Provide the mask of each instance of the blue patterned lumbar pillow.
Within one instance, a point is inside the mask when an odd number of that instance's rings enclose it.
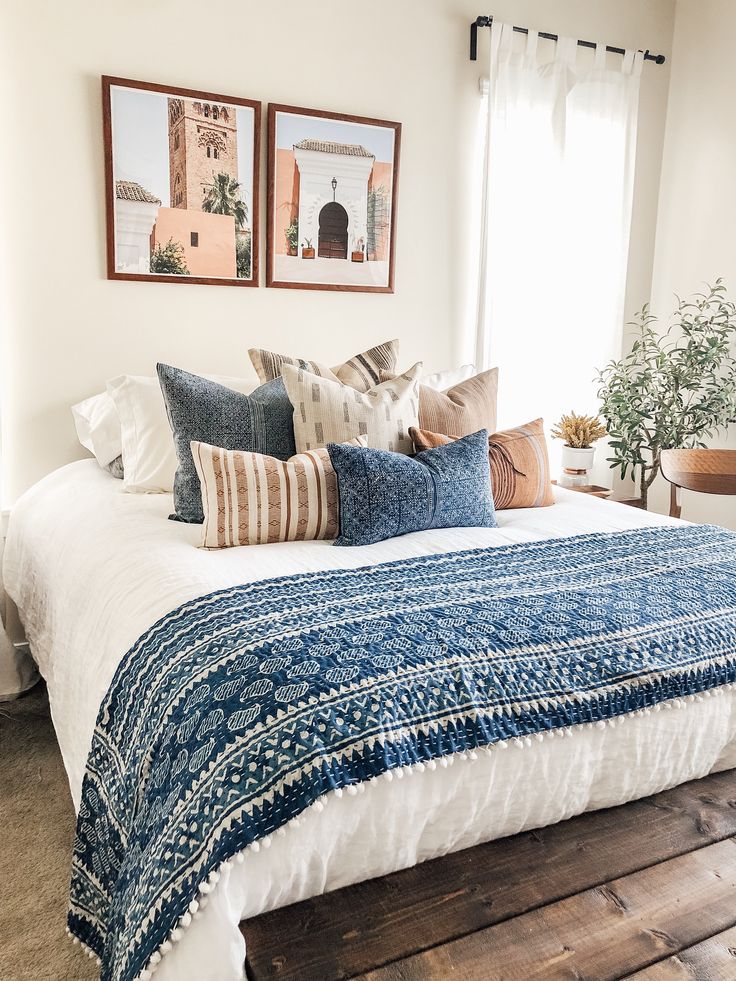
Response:
[[[192,441],[204,442],[226,449],[259,453],[285,460],[295,454],[293,422],[293,410],[281,378],[265,383],[248,396],[201,377],[164,364],[157,364],[157,371],[173,434],[178,462],[174,483],[174,499],[175,513],[172,518],[191,523],[203,523],[203,514],[200,483],[189,446]]]
[[[483,430],[447,445],[419,452],[413,459],[402,454],[341,444],[328,443],[328,451],[338,479],[340,518],[340,534],[334,544],[344,546],[371,544],[393,537],[430,528],[496,526],[487,455],[488,433]]]

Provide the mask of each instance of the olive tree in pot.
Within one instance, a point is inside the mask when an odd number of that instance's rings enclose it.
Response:
[[[736,307],[728,298],[722,280],[718,279],[714,285],[686,300],[679,300],[668,329],[662,333],[655,328],[657,320],[646,305],[631,325],[636,334],[630,351],[622,360],[610,362],[599,374],[599,396],[613,454],[607,461],[625,478],[629,472],[638,483],[641,507],[647,508],[649,489],[660,471],[660,455],[664,448],[705,447],[707,441],[736,418]]]

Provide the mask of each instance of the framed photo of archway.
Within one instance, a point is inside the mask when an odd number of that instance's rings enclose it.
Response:
[[[268,113],[267,287],[393,293],[394,289],[396,210],[401,131],[401,123],[270,103]]]
[[[258,286],[258,230],[261,103],[253,100],[103,75],[102,84],[107,211],[107,267],[108,279],[218,285]]]

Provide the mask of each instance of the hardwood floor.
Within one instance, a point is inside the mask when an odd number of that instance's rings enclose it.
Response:
[[[254,981],[329,981],[354,977],[363,981],[533,981],[610,981],[629,977],[642,981],[736,981],[736,770],[714,775],[617,808],[582,815],[558,825],[477,846],[377,880],[368,881],[254,918],[240,925],[247,944],[249,977]]]

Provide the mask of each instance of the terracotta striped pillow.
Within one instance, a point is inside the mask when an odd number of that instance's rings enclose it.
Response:
[[[336,538],[339,530],[337,478],[326,448],[298,454],[285,461],[257,453],[223,449],[193,440],[190,445],[201,487],[204,517],[201,547],[215,549],[233,546]],[[354,446],[366,446],[365,438],[357,437],[349,442]]]
[[[546,506],[554,503],[550,477],[550,469],[542,418],[522,426],[489,435],[489,458],[494,505],[497,510]],[[410,428],[410,434],[418,452],[454,441],[457,437],[440,434],[417,428]]]

